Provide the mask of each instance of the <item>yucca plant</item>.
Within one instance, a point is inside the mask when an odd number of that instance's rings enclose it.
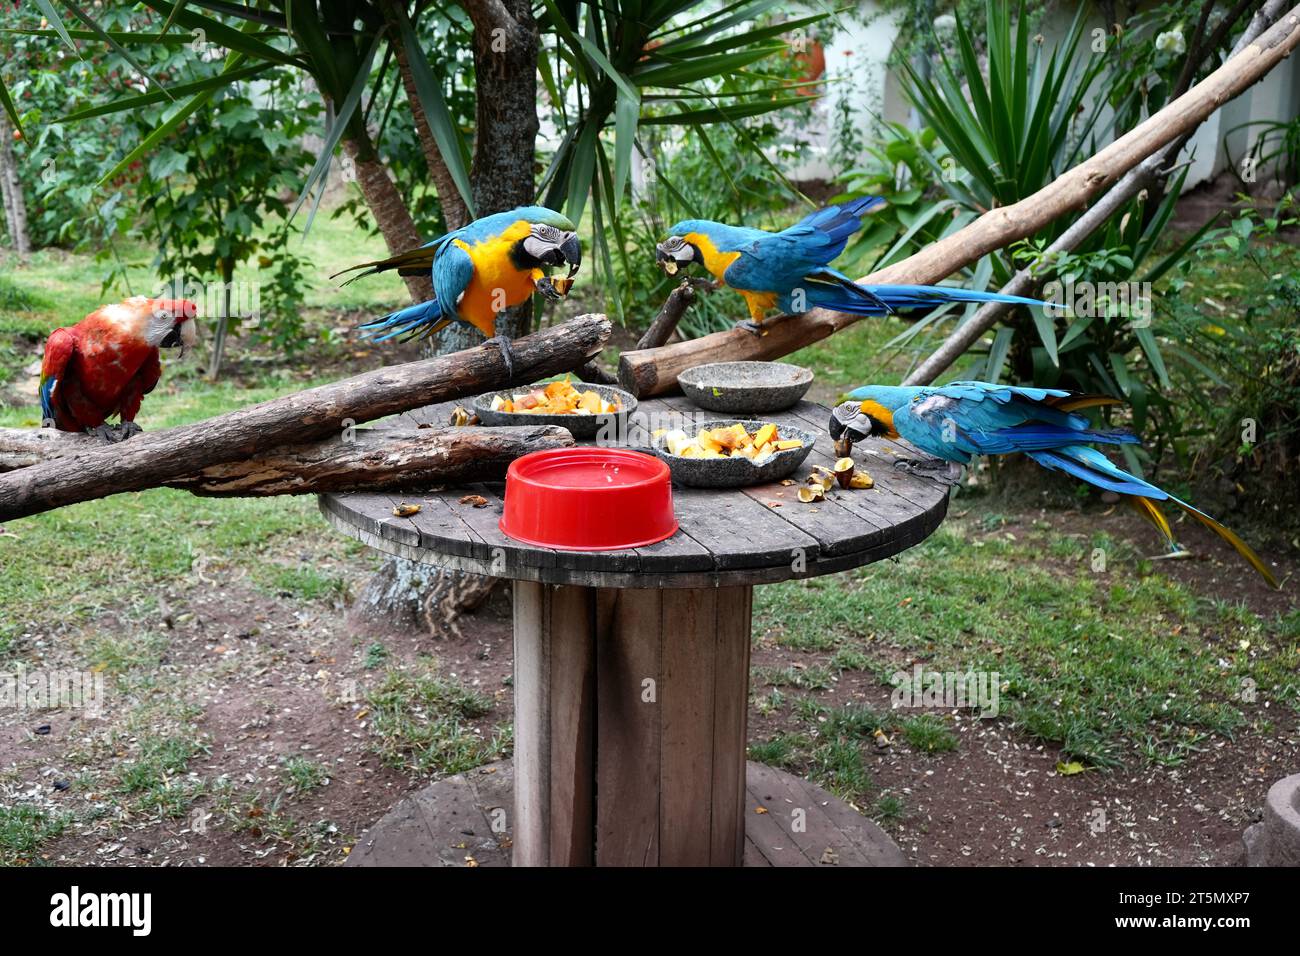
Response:
[[[1028,21],[1023,0],[1014,19],[1007,0],[988,0],[986,11],[986,66],[982,65],[973,40],[959,18],[956,22],[954,58],[945,51],[936,36],[933,45],[940,51],[928,79],[923,79],[912,64],[904,61],[905,91],[926,124],[936,133],[957,165],[955,171],[933,159],[935,174],[953,199],[975,212],[1013,203],[1033,194],[1090,153],[1104,132],[1099,125],[1106,99],[1088,94],[1104,67],[1103,55],[1080,56],[1080,45],[1085,29],[1087,6],[1080,4],[1066,36],[1049,52]]]

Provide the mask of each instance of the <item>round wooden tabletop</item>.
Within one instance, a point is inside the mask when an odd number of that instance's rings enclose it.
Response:
[[[503,511],[503,482],[394,493],[341,493],[320,496],[320,509],[334,527],[385,553],[427,563],[501,577],[550,583],[620,588],[702,587],[758,584],[815,576],[860,566],[897,554],[928,537],[947,512],[948,488],[937,480],[894,468],[895,460],[917,457],[913,449],[874,437],[855,446],[853,457],[876,481],[873,489],[833,490],[820,503],[799,503],[796,485],[767,484],[738,489],[705,489],[673,486],[674,507],[681,528],[671,538],[647,547],[615,551],[583,552],[548,549],[512,540],[497,526]],[[626,446],[648,449],[651,429],[682,427],[721,416],[698,408],[682,396],[643,401],[633,415]],[[830,465],[835,458],[827,428],[829,408],[803,401],[788,411],[760,416],[765,420],[800,427],[817,435],[816,445],[793,478],[800,482],[815,464]],[[447,424],[454,402],[406,413],[403,424]],[[393,507],[402,502],[422,506],[411,517],[395,517]],[[486,506],[461,501],[472,494],[484,498]]]

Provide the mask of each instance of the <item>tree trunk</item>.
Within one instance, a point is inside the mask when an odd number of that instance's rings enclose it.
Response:
[[[4,206],[6,223],[14,251],[20,261],[25,261],[31,252],[25,201],[19,179],[16,160],[12,146],[13,131],[4,115],[0,112],[0,203]]]
[[[368,136],[363,134],[353,134],[344,139],[345,151],[352,161],[358,183],[367,206],[374,217],[390,254],[394,255],[419,247],[424,241],[417,229],[406,204],[389,175],[389,171],[377,154]],[[414,303],[434,298],[431,275],[402,277]]]
[[[538,129],[537,96],[538,33],[529,0],[464,0],[474,26],[473,38],[476,92],[476,131],[471,186],[475,209],[480,217],[535,202],[535,154]],[[496,332],[509,338],[526,335],[532,326],[532,303],[528,302],[497,315]],[[457,323],[442,331],[434,344],[440,352],[461,350],[482,339],[476,329]]]
[[[473,22],[476,104],[476,136],[470,188],[478,217],[533,203],[535,196],[534,164],[538,121],[536,115],[538,35],[529,0],[462,0]],[[486,599],[497,581],[490,578],[445,569],[431,576],[427,570],[401,558],[388,558],[367,586],[353,613],[358,619],[421,626],[442,634],[454,631],[457,614]],[[426,158],[437,157],[429,164],[440,197],[454,197],[454,203],[443,202],[444,217],[454,229],[457,208],[464,209],[448,173],[445,185],[434,170],[446,170],[430,132],[426,139],[427,121],[420,109],[415,118]],[[460,351],[484,340],[482,334],[465,323],[454,323],[429,340],[425,355]],[[531,301],[497,315],[496,333],[512,339],[528,334],[533,322]],[[396,53],[408,99],[419,108],[403,49]]]
[[[438,147],[422,105],[405,46],[401,41],[399,28],[408,21],[404,0],[390,0],[382,5],[383,13],[393,32],[391,45],[424,157],[436,189],[444,220],[449,231],[457,229],[469,222],[469,212]]]
[[[218,378],[224,354],[226,338],[228,334],[233,288],[234,260],[228,257],[222,259],[220,264],[223,287],[222,302],[222,311],[219,317],[214,336],[208,376],[213,382]]]

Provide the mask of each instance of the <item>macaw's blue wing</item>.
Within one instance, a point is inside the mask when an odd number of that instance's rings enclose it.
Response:
[[[1052,403],[1070,398],[1070,393],[1060,390],[1005,386],[976,382],[960,382],[928,389],[894,413],[894,427],[900,435],[920,449],[941,458],[966,463],[975,455],[1004,454],[1054,448],[1077,442],[1096,442],[1112,444],[1136,443],[1138,439],[1128,431],[1093,429],[1085,416],[1059,408]]]
[[[878,197],[865,197],[849,203],[819,209],[787,229],[777,233],[731,228],[719,234],[715,243],[721,251],[739,252],[739,257],[726,269],[725,280],[732,288],[750,291],[775,293],[782,297],[780,303],[787,312],[792,310],[786,298],[796,289],[802,289],[801,298],[810,298],[815,285],[837,286],[850,280],[826,266],[843,251],[848,238],[861,227],[863,214],[884,202]]]
[[[1029,456],[1049,470],[1065,472],[1095,486],[1128,496],[1134,507],[1164,535],[1173,550],[1178,550],[1170,526],[1154,502],[1169,501],[1220,536],[1274,588],[1280,588],[1280,584],[1272,572],[1253,549],[1236,534],[1214,518],[1154,485],[1121,469],[1097,450],[1084,445],[1068,445],[1051,450],[1029,452]]]
[[[881,197],[867,196],[844,204],[827,206],[812,213],[780,234],[797,239],[807,251],[809,256],[819,260],[821,264],[830,264],[843,250],[849,237],[861,229],[863,216],[885,203]]]
[[[410,306],[359,326],[363,335],[377,342],[390,340],[407,341],[414,338],[425,338],[438,332],[453,321],[462,321],[456,309],[460,299],[474,274],[474,264],[468,253],[452,242],[459,234],[453,233],[439,240],[437,250],[432,261],[431,270],[435,294],[434,299]]]

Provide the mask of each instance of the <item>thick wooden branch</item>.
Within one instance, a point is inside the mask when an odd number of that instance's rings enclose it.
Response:
[[[452,354],[386,367],[189,425],[136,436],[124,442],[47,461],[0,475],[0,521],[18,518],[77,502],[174,482],[216,465],[265,456],[278,447],[342,436],[355,425],[441,401],[532,382],[545,376],[572,370],[600,351],[612,332],[604,315],[587,315],[514,341],[514,377],[509,377],[500,351],[495,344],[484,344]]]
[[[1210,114],[1262,78],[1300,43],[1300,8],[1293,7],[1257,39],[1198,84],[1138,126],[1033,195],[1017,203],[991,210],[968,226],[904,259],[858,281],[867,284],[933,284],[1011,242],[1031,236],[1071,210],[1082,208],[1092,196],[1115,181],[1146,158],[1199,126]],[[855,322],[863,317],[816,309],[799,317],[783,316],[770,321],[768,334],[761,336],[738,328],[654,349],[622,353],[618,378],[638,398],[672,391],[679,373],[703,362],[775,359],[814,343]]]
[[[570,432],[557,426],[493,427],[447,427],[435,429],[410,427],[362,428],[314,442],[279,447],[262,456],[208,466],[197,473],[165,483],[204,496],[263,496],[333,492],[394,490],[431,485],[502,479],[510,462],[533,451],[574,445]],[[102,447],[102,441],[95,437],[46,429],[37,430],[0,428],[0,467],[24,467]]]

